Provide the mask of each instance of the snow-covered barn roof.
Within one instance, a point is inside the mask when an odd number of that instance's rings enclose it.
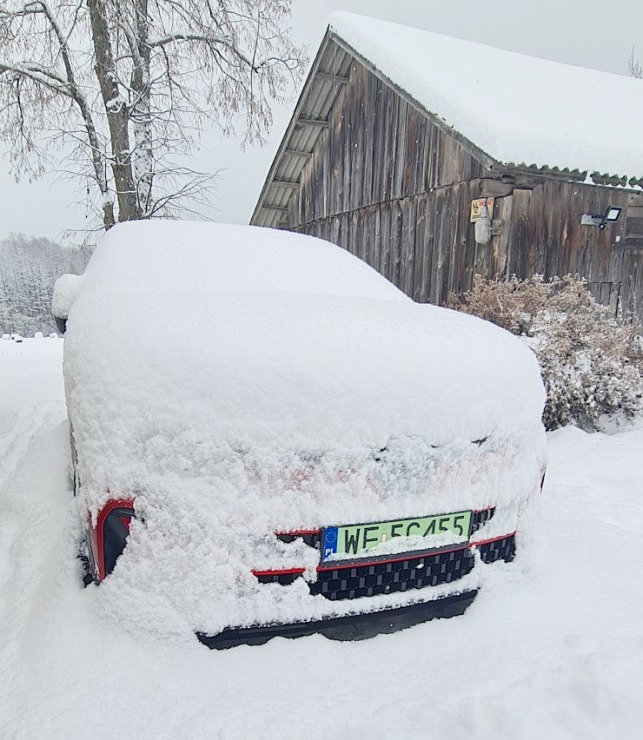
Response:
[[[573,178],[598,184],[643,185],[643,139],[639,125],[643,117],[643,80],[558,63],[351,13],[337,12],[330,15],[329,28],[265,184],[251,222],[274,227],[283,220],[287,203],[350,69],[351,57],[355,57],[465,143],[487,165],[504,165],[550,172],[567,171]]]

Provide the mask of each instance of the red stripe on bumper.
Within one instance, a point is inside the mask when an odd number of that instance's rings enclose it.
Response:
[[[516,531],[505,534],[501,536],[496,537],[480,541],[472,542],[470,543],[469,547],[477,547],[499,541],[516,535]]]
[[[313,535],[320,534],[321,529],[299,529],[301,530],[283,531],[278,531],[274,533],[276,536],[283,535],[292,536],[296,536]]]

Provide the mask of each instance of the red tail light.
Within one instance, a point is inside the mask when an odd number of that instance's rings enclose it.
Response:
[[[95,526],[89,523],[89,541],[93,563],[94,576],[99,583],[112,571],[118,558],[124,550],[129,533],[131,519],[135,517],[133,501],[129,499],[115,499],[107,502],[98,515]]]

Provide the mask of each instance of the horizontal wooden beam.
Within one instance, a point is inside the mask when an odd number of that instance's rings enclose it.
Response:
[[[281,188],[292,189],[299,189],[300,185],[299,181],[291,181],[287,180],[273,179],[270,184]]]
[[[338,84],[344,84],[348,83],[349,79],[345,76],[326,72],[317,72],[315,76],[318,79],[326,80],[334,82]]]
[[[288,211],[288,207],[272,206],[271,206],[263,204],[262,203],[261,208],[265,210],[283,213],[287,213]]]
[[[481,179],[480,184],[479,195],[487,197],[504,197],[512,194],[516,186],[515,183],[505,183],[499,180],[489,179]]]
[[[292,149],[285,149],[283,153],[287,155],[297,156],[303,158],[308,158],[306,159],[313,157],[312,152],[308,152],[300,151]]]
[[[311,119],[307,118],[299,117],[296,122],[299,125],[309,126],[314,127],[321,128],[325,128],[329,127],[329,123],[327,120],[319,119]]]

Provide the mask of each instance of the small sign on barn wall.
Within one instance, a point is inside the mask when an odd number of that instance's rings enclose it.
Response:
[[[470,223],[474,223],[483,218],[483,207],[487,205],[487,211],[486,216],[491,219],[493,215],[494,203],[495,198],[491,197],[475,199],[471,201]]]

